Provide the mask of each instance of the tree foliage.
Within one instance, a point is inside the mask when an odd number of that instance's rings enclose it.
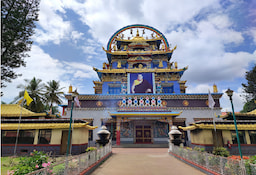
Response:
[[[43,112],[45,107],[44,108],[44,103],[46,100],[45,96],[44,95],[44,87],[45,85],[43,84],[41,79],[36,79],[35,77],[31,80],[25,79],[26,84],[24,85],[18,85],[17,87],[23,90],[19,92],[19,94],[18,98],[23,98],[25,89],[26,89],[29,95],[33,100],[30,104],[29,106],[24,106],[28,109],[34,112]]]
[[[256,66],[255,64],[251,71],[246,72],[246,76],[245,77],[247,81],[247,84],[242,84],[243,88],[243,90],[245,93],[246,102],[244,106],[242,111],[240,112],[249,112],[255,109],[256,109]]]
[[[22,99],[23,98],[25,89],[26,89],[29,95],[33,100],[28,107],[25,102],[24,100],[24,107],[34,112],[41,112],[48,111],[50,110],[52,114],[58,113],[58,111],[57,106],[52,106],[55,104],[61,104],[62,102],[61,98],[64,98],[64,92],[62,91],[63,87],[60,87],[60,83],[58,81],[52,80],[48,82],[47,83],[47,84],[42,83],[42,80],[34,77],[33,79],[29,80],[30,79],[25,79],[25,85],[23,84],[17,86],[17,88],[19,88],[23,90],[19,92],[19,96],[15,98],[14,102],[16,102]]]
[[[47,85],[45,85],[46,92],[45,93],[46,101],[50,104],[49,106],[51,110],[53,110],[52,108],[54,103],[57,104],[61,104],[62,102],[61,98],[63,97],[63,91],[62,93],[63,86],[61,89],[59,82],[54,80],[50,80],[52,81],[47,82]]]
[[[35,21],[38,21],[39,0],[1,0],[1,26],[2,30],[1,45],[1,87],[5,87],[4,82],[11,82],[11,80],[17,78],[20,74],[15,73],[14,69],[26,65],[24,58],[28,56],[27,52],[30,51],[32,42],[31,37],[34,33]]]

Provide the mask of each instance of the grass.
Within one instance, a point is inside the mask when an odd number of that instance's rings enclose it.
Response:
[[[16,158],[12,157],[1,157],[1,175],[7,175],[7,172],[8,170],[11,171],[11,169],[14,165],[18,164],[19,160],[20,157],[14,157]]]

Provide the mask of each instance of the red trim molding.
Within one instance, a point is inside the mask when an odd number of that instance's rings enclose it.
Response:
[[[194,143],[190,143],[194,145],[207,146],[213,146],[213,144],[202,144]]]
[[[24,146],[28,147],[35,146],[33,147],[38,146],[61,146],[61,144],[17,144],[17,146]],[[72,144],[72,146],[79,146],[88,145],[88,143],[85,143],[81,144]],[[1,146],[15,146],[15,144],[1,144]]]

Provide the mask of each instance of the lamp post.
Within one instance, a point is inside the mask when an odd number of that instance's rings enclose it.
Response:
[[[69,150],[71,139],[71,132],[72,120],[73,122],[72,117],[72,115],[74,103],[74,99],[77,95],[78,96],[77,90],[73,91],[72,92],[72,87],[70,84],[69,88],[69,92],[67,93],[71,94],[72,98],[71,108],[70,121],[69,127],[68,138],[68,143],[66,153],[66,159],[65,168],[64,175],[67,175],[68,173],[68,157],[70,149]]]
[[[70,155],[69,154],[69,152],[70,148],[69,150],[70,145],[71,135],[71,130],[72,120],[73,122],[72,117],[72,115],[74,103],[74,99],[77,95],[78,96],[77,90],[73,91],[72,90],[72,86],[69,86],[69,93],[71,94],[72,98],[71,108],[70,121],[68,136],[68,143],[67,147],[66,156]]]
[[[232,111],[233,115],[234,123],[236,131],[236,135],[237,139],[239,152],[241,159],[243,159],[242,156],[242,154],[241,149],[239,136],[237,126],[236,119],[234,111],[233,103],[232,100],[233,90],[228,89],[226,92],[226,93],[229,97],[231,102]]]

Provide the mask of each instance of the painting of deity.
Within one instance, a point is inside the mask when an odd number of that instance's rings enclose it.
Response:
[[[121,129],[121,133],[120,131],[121,137],[126,138],[131,138],[132,136],[132,132],[133,128],[132,124],[128,122],[124,122],[123,124],[122,122]]]
[[[163,138],[168,137],[168,124],[163,122],[158,122],[158,120],[155,124],[155,126],[154,133],[155,137],[159,138]]]

